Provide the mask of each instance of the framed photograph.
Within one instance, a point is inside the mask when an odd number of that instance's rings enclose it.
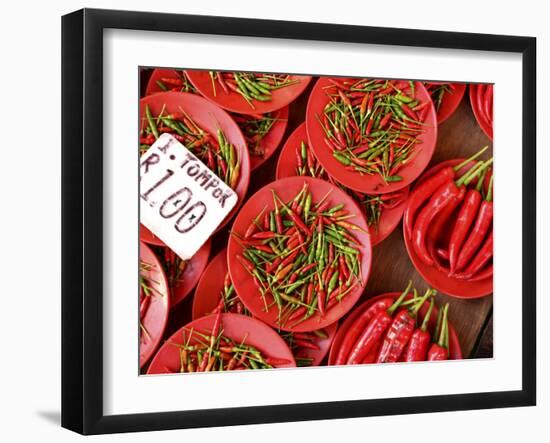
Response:
[[[62,17],[62,97],[63,181],[62,426],[83,434],[92,434],[535,405],[536,399],[536,277],[535,38],[231,18],[85,9]]]

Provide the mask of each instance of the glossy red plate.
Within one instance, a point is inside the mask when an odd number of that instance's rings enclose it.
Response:
[[[204,272],[198,284],[195,292],[193,301],[192,318],[195,319],[211,314],[218,305],[220,300],[220,295],[223,289],[224,279],[228,270],[227,261],[227,251],[225,248],[213,258]],[[301,348],[297,353],[300,357],[312,359],[312,366],[319,365],[328,352],[331,344],[336,334],[337,327],[337,323],[327,326],[324,330],[328,337],[324,338],[319,337],[312,341],[321,348],[317,350],[311,349]]]
[[[401,294],[398,292],[393,292],[378,295],[369,299],[354,309],[341,325],[331,346],[328,361],[329,366],[334,364],[343,339],[348,330],[363,312],[376,302],[384,298],[391,298],[395,300]],[[456,332],[449,322],[449,350],[450,355],[449,359],[454,360],[463,359],[460,343]],[[437,323],[438,307],[434,304],[428,327],[431,334],[433,334]],[[429,306],[429,302],[425,302],[419,313],[419,318],[423,318],[426,314]],[[411,294],[406,298],[412,298]]]
[[[211,242],[210,238],[193,256],[187,263],[179,284],[174,287],[171,294],[171,305],[174,306],[186,298],[197,284],[207,265],[211,249]]]
[[[240,129],[228,113],[198,95],[175,92],[164,92],[145,97],[140,100],[140,124],[144,124],[145,105],[148,105],[153,115],[158,115],[163,108],[166,113],[180,112],[184,111],[203,129],[216,137],[216,133],[219,128],[223,131],[228,141],[234,145],[241,163],[240,176],[234,191],[239,195],[237,204],[220,225],[217,230],[221,229],[235,214],[242,203],[248,187],[250,176],[250,161],[245,141]]]
[[[253,113],[262,114],[280,109],[288,105],[298,97],[305,90],[312,76],[302,76],[294,75],[290,76],[290,80],[296,80],[300,82],[272,91],[272,100],[263,102],[254,100],[253,107],[238,93],[230,90],[227,94],[216,82],[216,96],[214,93],[211,78],[208,71],[196,70],[189,70],[185,73],[197,90],[205,97],[222,108],[235,113],[248,114]]]
[[[463,280],[450,277],[445,272],[434,265],[427,265],[419,258],[415,252],[411,241],[406,234],[407,228],[405,225],[404,234],[405,244],[410,258],[416,269],[429,284],[440,292],[454,297],[467,299],[483,297],[492,293],[493,289],[493,276],[478,280]],[[446,166],[454,166],[463,161],[463,159],[452,159],[440,163],[428,170],[419,180],[416,186]],[[449,236],[454,224],[450,224],[442,235],[444,238]],[[459,176],[468,169],[467,165],[463,170],[457,172]],[[489,184],[487,179],[484,186]]]
[[[164,242],[150,231],[147,227],[142,224],[140,224],[140,240],[148,244],[154,245],[157,246],[165,246]]]
[[[241,315],[228,313],[222,315],[221,320],[223,331],[223,335],[239,343],[243,342],[256,348],[266,357],[289,360],[291,363],[273,366],[279,368],[287,368],[296,366],[294,358],[289,348],[282,338],[272,329],[263,323],[253,318]],[[183,327],[171,336],[161,347],[151,362],[147,374],[154,374],[179,373],[180,363],[180,357],[178,348],[170,343],[183,344],[188,331],[195,330],[210,334],[215,321],[216,315],[209,315],[195,320]],[[194,344],[196,335],[192,335],[189,343]]]
[[[478,124],[483,131],[489,139],[493,140],[493,132],[492,121],[487,120],[484,113],[479,109],[483,104],[483,100],[479,101],[478,99],[477,92],[479,85],[475,84],[469,84],[469,95],[470,101],[474,115]],[[483,85],[486,86],[493,86],[491,85]]]
[[[282,140],[288,123],[289,107],[287,106],[272,113],[272,117],[277,120],[266,135],[262,139],[259,144],[259,148],[263,149],[264,153],[263,157],[255,156],[249,153],[252,171],[260,166],[271,157],[271,156],[276,150]]]
[[[466,84],[460,83],[453,83],[455,89],[444,94],[438,111],[437,112],[437,118],[438,124],[441,124],[454,114],[462,100],[465,93],[466,88]],[[446,83],[444,82],[427,82],[425,83],[437,84]]]
[[[241,238],[252,221],[264,208],[269,211],[274,209],[272,191],[276,192],[283,201],[288,201],[298,193],[306,182],[315,202],[329,194],[328,200],[331,205],[344,204],[346,209],[359,216],[350,219],[349,221],[361,227],[364,231],[368,230],[366,222],[360,209],[350,196],[334,185],[326,181],[307,177],[289,177],[268,184],[253,195],[245,204],[237,216],[232,227],[232,232]],[[274,307],[266,312],[264,308],[264,304],[252,279],[243,266],[236,258],[237,254],[242,255],[243,247],[236,241],[235,236],[231,235],[228,244],[228,260],[230,275],[238,295],[246,307],[253,315],[277,329],[280,327],[277,322],[278,310]],[[323,328],[335,322],[351,309],[360,296],[367,282],[371,266],[372,256],[372,248],[369,234],[363,231],[355,230],[354,234],[362,246],[361,250],[361,273],[363,281],[347,294],[340,303],[329,310],[323,318],[317,314],[293,327],[285,326],[280,329],[296,332],[309,331]]]
[[[159,344],[167,324],[170,304],[168,286],[167,280],[159,260],[151,249],[144,243],[140,241],[140,261],[152,266],[147,270],[140,270],[140,274],[148,281],[148,285],[152,290],[151,300],[142,320],[141,324],[145,330],[144,332],[140,327],[140,367],[143,367],[151,357]]]
[[[296,154],[296,149],[299,149],[302,141],[308,143],[307,137],[306,124],[304,123],[297,127],[287,140],[280,153],[277,165],[276,174],[277,179],[283,178],[291,176],[296,176],[297,163]],[[390,235],[399,224],[407,202],[409,187],[403,189],[405,194],[401,203],[390,209],[384,209],[379,221],[378,229],[370,229],[372,246],[375,246],[381,242]]]
[[[347,187],[368,194],[379,194],[392,192],[406,187],[422,173],[429,163],[435,149],[437,137],[437,117],[429,94],[421,82],[415,82],[415,98],[421,102],[430,101],[429,110],[424,121],[427,125],[425,130],[418,138],[423,142],[418,144],[417,151],[413,159],[398,172],[404,178],[399,182],[385,183],[379,175],[362,175],[354,171],[350,171],[333,157],[332,151],[326,144],[324,140],[325,136],[323,129],[316,116],[321,116],[329,98],[326,94],[324,88],[331,85],[328,77],[322,77],[316,83],[309,98],[306,113],[307,130],[309,142],[315,153],[316,157],[327,172],[337,181]],[[404,92],[409,92],[409,87],[407,82],[400,86]],[[341,82],[349,79],[343,78],[337,78]]]
[[[176,79],[181,80],[183,75],[184,70],[164,69],[154,69],[152,72],[147,85],[145,93],[146,96],[157,93],[162,92],[168,92],[162,90],[160,86],[157,83],[157,81],[162,81],[163,77],[164,78]],[[166,85],[170,89],[172,89],[172,86]],[[181,92],[180,90],[176,92]]]

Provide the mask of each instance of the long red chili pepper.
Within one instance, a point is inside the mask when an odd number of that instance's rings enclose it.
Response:
[[[431,197],[427,204],[421,211],[415,222],[412,232],[412,244],[416,253],[421,260],[428,265],[433,265],[433,260],[427,248],[426,241],[426,236],[431,223],[438,214],[453,200],[459,197],[460,190],[454,181],[450,181],[441,186]]]
[[[402,360],[407,362],[416,361],[424,361],[426,359],[431,337],[427,327],[429,322],[434,305],[434,301],[432,298],[429,308],[420,327],[415,330],[411,336],[410,340],[403,354],[404,354]]]
[[[401,304],[409,293],[412,286],[412,281],[410,281],[407,287],[395,302],[386,310],[376,312],[373,317],[356,342],[350,352],[347,362],[347,364],[360,364],[369,353],[379,342],[386,330],[392,324],[392,316],[395,311]]]
[[[409,341],[413,333],[415,325],[417,313],[427,299],[435,293],[430,288],[412,309],[404,309],[399,311],[394,318],[385,336],[377,358],[377,363],[382,363],[397,362]]]
[[[347,361],[348,355],[352,347],[361,333],[374,316],[374,315],[380,311],[386,310],[395,302],[390,298],[383,298],[370,306],[369,308],[365,309],[362,313],[346,332],[343,338],[334,364],[337,365],[342,365]]]
[[[482,199],[481,193],[476,189],[469,189],[466,194],[464,201],[460,209],[457,220],[453,229],[449,243],[449,256],[450,268],[451,274],[455,272],[458,257],[460,250],[472,224],[474,221]]]
[[[491,181],[486,199],[482,202],[474,225],[470,234],[464,244],[460,252],[457,263],[456,269],[457,273],[470,263],[470,261],[481,245],[491,225],[493,218],[492,185],[492,176]]]
[[[487,238],[483,244],[481,248],[467,268],[463,272],[462,274],[456,276],[460,278],[470,279],[475,276],[478,272],[482,270],[485,265],[489,262],[493,255],[493,231],[491,230]]]

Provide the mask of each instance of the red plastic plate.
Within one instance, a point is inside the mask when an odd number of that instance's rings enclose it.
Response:
[[[469,84],[469,95],[470,101],[474,115],[478,124],[483,131],[489,139],[493,140],[493,132],[492,121],[488,121],[485,117],[485,113],[480,110],[480,106],[483,102],[479,103],[477,95],[477,92],[479,85],[473,84]],[[492,86],[493,85],[487,85]]]
[[[492,293],[493,289],[493,276],[478,280],[463,280],[454,278],[447,275],[447,273],[433,265],[428,265],[419,258],[413,248],[411,241],[406,234],[407,230],[405,226],[404,233],[405,244],[410,258],[416,269],[429,284],[440,292],[454,297],[467,299],[483,297]],[[452,159],[440,163],[428,170],[419,180],[416,186],[445,166],[455,166],[464,160],[462,159]],[[454,225],[451,223],[443,233],[443,237],[449,236],[451,230]],[[466,166],[463,171],[459,171],[459,175],[468,168]],[[487,179],[485,185],[489,185]],[[413,188],[411,195],[415,192]]]
[[[302,141],[308,143],[307,137],[306,124],[304,123],[297,127],[287,140],[280,153],[277,165],[276,174],[277,179],[293,176],[296,176],[297,163],[296,154],[296,149],[299,149]],[[384,209],[381,215],[379,222],[378,229],[370,229],[372,246],[376,246],[389,236],[399,224],[407,202],[409,187],[403,189],[405,194],[401,203],[395,207],[390,209]]]
[[[273,329],[261,322],[250,317],[230,313],[222,315],[221,320],[223,331],[223,335],[239,343],[243,342],[256,348],[266,357],[288,360],[292,363],[277,365],[273,367],[282,368],[295,367],[295,360],[290,350],[285,342]],[[179,349],[170,343],[183,344],[185,333],[191,329],[210,334],[216,315],[198,318],[183,327],[171,336],[162,346],[153,359],[148,369],[148,374],[155,374],[178,373],[180,365]],[[195,343],[194,335],[189,343]]]
[[[175,286],[172,292],[171,301],[172,307],[186,298],[197,284],[207,265],[211,247],[210,238],[193,256],[186,265],[180,284]]]
[[[170,304],[167,280],[161,265],[158,259],[150,248],[144,243],[140,241],[140,261],[152,265],[150,270],[140,272],[148,282],[148,284],[152,289],[152,298],[142,320],[142,324],[147,332],[140,331],[140,367],[143,367],[151,357],[159,344],[167,324]]]
[[[274,111],[282,108],[288,105],[298,97],[305,90],[312,76],[302,76],[294,75],[290,76],[290,80],[296,80],[300,82],[272,91],[272,100],[263,102],[253,100],[253,107],[238,93],[230,91],[226,94],[217,83],[215,96],[211,78],[208,71],[194,70],[188,70],[186,73],[188,77],[197,90],[205,97],[222,108],[235,113],[248,114],[252,113],[261,114]]]
[[[329,194],[328,201],[333,205],[343,203],[346,209],[357,216],[348,220],[366,231],[368,230],[365,219],[360,209],[350,196],[334,185],[326,181],[307,177],[289,177],[268,184],[253,195],[244,205],[235,220],[231,232],[242,238],[251,221],[264,209],[269,210],[274,210],[272,194],[274,190],[283,201],[288,201],[298,193],[306,182],[315,202]],[[279,313],[275,307],[266,312],[264,308],[264,304],[252,279],[243,266],[236,258],[237,254],[242,255],[243,249],[232,234],[229,239],[228,248],[228,261],[231,278],[237,293],[249,311],[256,317],[278,329],[277,318]],[[371,266],[372,252],[370,237],[366,232],[355,230],[354,234],[362,246],[361,250],[361,268],[362,282],[346,295],[340,303],[328,311],[324,317],[317,314],[293,327],[285,326],[280,329],[292,331],[310,331],[323,328],[335,322],[351,309],[358,299],[367,282]]]
[[[363,312],[380,299],[387,298],[397,299],[400,293],[395,292],[378,295],[369,299],[354,309],[341,325],[335,337],[330,350],[328,364],[333,366],[334,364],[343,339],[349,329]],[[449,350],[450,355],[449,359],[456,360],[463,359],[459,340],[455,330],[449,322]],[[438,308],[434,304],[428,327],[431,334],[434,332],[436,325],[438,312]],[[425,302],[419,313],[419,317],[423,318],[426,314],[430,303]]]
[[[462,100],[465,93],[466,88],[466,84],[460,83],[453,83],[454,87],[454,90],[444,93],[439,110],[437,112],[437,118],[438,124],[441,124],[454,114]],[[426,82],[428,83],[437,84],[443,82]]]
[[[163,108],[168,113],[185,111],[201,128],[215,136],[218,128],[223,131],[229,143],[234,145],[241,163],[240,176],[235,189],[239,199],[237,204],[220,225],[218,230],[224,226],[238,210],[242,203],[248,187],[250,176],[250,160],[244,138],[238,126],[227,112],[214,105],[207,100],[197,95],[187,93],[171,92],[164,92],[145,97],[140,100],[140,124],[144,124],[145,105],[148,105],[153,115],[158,115]]]
[[[318,160],[329,174],[340,183],[349,188],[368,194],[379,194],[392,192],[406,187],[422,173],[429,163],[435,149],[437,137],[437,117],[429,94],[421,82],[415,82],[415,98],[421,102],[430,101],[429,110],[425,118],[426,129],[418,138],[423,142],[418,144],[417,152],[409,163],[400,170],[399,174],[404,179],[398,182],[385,183],[379,175],[365,175],[349,170],[334,158],[331,150],[324,141],[325,135],[317,117],[322,115],[324,109],[329,100],[323,88],[331,85],[328,78],[322,76],[313,87],[308,103],[306,113],[306,119],[308,138]],[[409,87],[407,83],[400,88],[408,93]],[[341,82],[349,79],[343,78],[337,78]]]
[[[275,111],[272,116],[278,120],[273,125],[270,130],[262,139],[259,144],[259,146],[264,152],[264,156],[262,157],[255,156],[250,154],[251,170],[253,171],[267,161],[276,150],[283,138],[288,123],[289,107],[285,106],[279,110]]]

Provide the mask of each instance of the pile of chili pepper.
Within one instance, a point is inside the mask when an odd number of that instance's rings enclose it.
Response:
[[[456,177],[457,173],[473,160],[469,159],[453,167],[444,167],[420,184],[410,197],[405,217],[405,229],[419,258],[428,265],[434,264],[450,276],[462,279],[483,278],[492,275],[493,236],[492,229],[493,210],[492,195],[493,174],[490,168],[493,158],[485,161],[477,161],[460,177]],[[447,227],[451,226],[450,235],[445,235]],[[484,186],[489,175],[489,184],[486,191]],[[485,152],[485,148],[473,156],[476,157]]]
[[[243,254],[236,256],[253,279],[267,311],[274,307],[278,310],[278,325],[292,327],[317,314],[323,316],[361,282],[361,254],[358,241],[351,231],[361,229],[347,220],[355,215],[349,213],[342,204],[331,206],[327,195],[318,202],[314,201],[306,183],[297,195],[285,203],[273,192],[274,210],[262,210],[248,227],[243,237],[236,239],[243,245]]]
[[[163,91],[185,92],[192,93],[197,93],[197,91],[188,79],[184,71],[179,70],[175,70],[176,77],[163,77],[156,81],[156,85]]]
[[[144,122],[140,134],[140,153],[145,152],[156,140],[163,133],[170,133],[202,161],[226,183],[232,188],[236,187],[240,174],[240,163],[236,149],[227,139],[222,130],[218,129],[215,137],[200,127],[185,111],[166,113],[163,109],[157,116],[153,116],[150,109],[146,104]]]
[[[224,312],[241,314],[249,316],[251,315],[237,295],[233,284],[231,280],[229,272],[227,272],[224,277],[224,281],[222,290],[220,292],[220,300],[218,304],[212,313],[216,313],[220,311]]]
[[[392,209],[402,203],[406,193],[405,191],[400,191],[379,195],[368,195],[345,187],[331,179],[316,159],[310,147],[303,140],[296,149],[296,175],[301,176],[309,176],[330,181],[349,195],[364,209],[367,220],[368,227],[377,232],[381,216],[384,209]]]
[[[319,329],[311,332],[294,333],[290,332],[280,332],[281,336],[289,346],[295,358],[297,366],[312,366],[313,359],[308,357],[304,356],[304,351],[309,350],[321,350],[315,341],[319,339],[325,339],[329,337],[323,329]],[[227,312],[240,314],[249,316],[253,316],[244,306],[244,305],[237,295],[231,281],[230,274],[227,272],[224,278],[224,284],[220,294],[220,301],[214,310],[210,314],[221,312],[225,313]]]
[[[150,285],[150,281],[146,275],[149,271],[151,271],[154,265],[140,260],[140,274],[139,278],[140,294],[140,320],[139,324],[140,328],[140,337],[143,342],[143,335],[147,337],[150,341],[151,337],[143,324],[143,320],[147,312],[151,302],[151,298],[155,295],[156,290]]]
[[[415,288],[412,295],[409,299],[412,287],[412,281],[408,286],[397,299],[386,297],[380,299],[364,309],[343,336],[334,364],[338,365],[349,364],[386,363],[402,361],[421,361],[439,359],[447,359],[449,354],[447,316],[448,306],[441,310],[437,330],[433,336],[436,342],[431,344],[432,338],[428,326],[435,303],[433,298],[437,291],[429,288],[423,296],[419,296]],[[419,312],[422,307],[429,299],[430,305],[424,317],[420,319]],[[443,340],[439,339],[439,330],[444,331]]]
[[[328,336],[322,328],[311,332],[281,332],[281,336],[288,345],[295,357],[295,360],[298,367],[305,367],[313,365],[313,358],[305,356],[307,350],[319,351],[320,347],[315,341],[328,338]]]
[[[291,362],[286,359],[280,359],[263,356],[261,352],[253,346],[243,343],[238,343],[223,334],[220,310],[216,317],[211,331],[200,331],[193,329],[184,332],[184,343],[167,342],[179,349],[180,363],[179,372],[199,372],[222,371],[254,369],[269,369],[276,365],[283,365]]]
[[[155,247],[154,249],[161,263],[167,278],[170,291],[172,291],[183,283],[183,275],[187,267],[188,261],[182,259],[171,249],[167,247]]]
[[[431,102],[421,102],[415,98],[415,82],[399,82],[364,78],[348,80],[327,79],[331,84],[324,89],[329,100],[321,116],[316,116],[325,134],[325,142],[331,151],[335,159],[351,171],[371,175],[380,175],[385,182],[394,182],[403,180],[397,172],[413,158],[420,140],[418,136],[424,132],[424,121]]]
[[[438,113],[444,98],[445,94],[453,93],[456,88],[455,84],[451,83],[435,83],[425,82],[424,85],[430,94],[436,110]]]
[[[233,72],[209,71],[212,82],[213,93],[216,97],[218,85],[226,95],[232,92],[240,94],[247,103],[254,109],[254,100],[262,102],[271,101],[273,91],[298,83],[300,80],[292,80],[290,75],[284,74],[244,73],[246,72]]]
[[[266,113],[268,114],[255,115],[231,114],[233,118],[240,128],[245,138],[250,155],[254,157],[264,158],[265,152],[262,142],[264,138],[271,130],[273,126],[278,120],[277,118],[273,117],[271,113]]]
[[[295,157],[296,159],[296,176],[308,176],[321,179],[328,180],[329,178],[325,170],[316,159],[312,150],[306,142],[302,140],[299,146],[296,147]]]

